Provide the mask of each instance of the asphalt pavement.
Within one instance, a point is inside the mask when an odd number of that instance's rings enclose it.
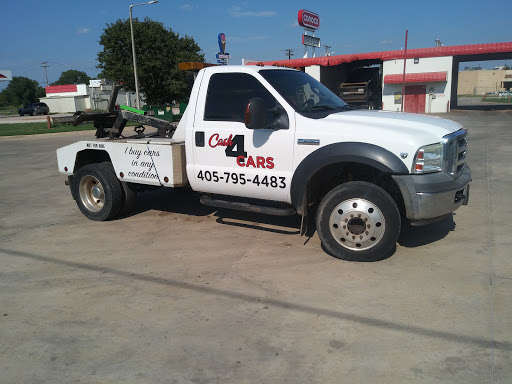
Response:
[[[461,208],[449,220],[402,232],[396,252],[386,260],[370,263],[344,262],[323,252],[317,235],[299,237],[299,217],[281,218],[202,207],[195,192],[164,189],[139,194],[136,210],[129,216],[105,223],[87,220],[79,211],[57,169],[55,149],[75,141],[92,138],[92,131],[0,138],[0,359],[1,383],[444,383],[512,383],[512,275],[510,221],[512,214],[512,151],[511,112],[481,112],[467,111],[441,115],[464,124],[469,130],[468,160],[473,176],[469,205]]]

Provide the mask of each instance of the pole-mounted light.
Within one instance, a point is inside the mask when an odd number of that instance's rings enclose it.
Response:
[[[134,74],[135,82],[136,96],[137,108],[139,109],[141,108],[140,101],[139,89],[138,85],[137,66],[135,49],[134,40],[133,26],[132,15],[132,8],[136,6],[147,5],[149,5],[154,4],[159,2],[159,0],[153,0],[148,2],[132,5],[129,6],[129,14],[130,22],[131,36],[132,54],[133,58]]]

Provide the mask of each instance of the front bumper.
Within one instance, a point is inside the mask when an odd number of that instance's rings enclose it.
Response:
[[[393,178],[399,187],[403,197],[407,217],[413,223],[419,224],[431,222],[441,218],[453,212],[462,205],[468,203],[469,197],[469,184],[471,180],[471,169],[466,165],[457,179],[453,179],[451,176],[445,173],[439,173],[419,175],[394,175]]]

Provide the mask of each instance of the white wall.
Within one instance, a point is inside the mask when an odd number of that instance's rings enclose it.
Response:
[[[75,99],[73,95],[68,97],[48,97],[40,98],[40,101],[46,103],[50,109],[50,113],[72,113],[76,112]]]
[[[453,57],[420,58],[417,64],[414,63],[414,59],[407,59],[406,64],[406,74],[416,73],[435,72],[447,71],[447,82],[413,83],[409,85],[426,85],[425,106],[427,114],[430,108],[430,113],[442,113],[448,111],[451,91]],[[402,83],[396,84],[383,84],[383,110],[396,111],[400,110],[401,104],[395,104],[395,92],[402,92]],[[383,66],[383,82],[386,75],[393,74],[403,74],[403,59],[397,60],[384,61]],[[430,98],[428,93],[432,88],[435,98]]]
[[[320,72],[320,65],[312,65],[314,66],[305,67],[305,72],[320,82],[321,81]]]
[[[81,95],[77,95],[77,92],[73,92],[57,94],[52,94],[48,97],[41,98],[40,101],[46,103],[49,107],[51,113],[73,113],[77,111],[85,111],[93,109],[98,110],[106,110],[108,107],[108,103],[111,96],[113,87],[110,85],[102,85],[99,87],[88,87],[84,84],[80,84],[79,87],[84,89],[89,91],[89,94]],[[135,93],[120,89],[116,100],[116,104],[134,107],[135,105]],[[80,93],[84,93],[84,90],[80,89]]]

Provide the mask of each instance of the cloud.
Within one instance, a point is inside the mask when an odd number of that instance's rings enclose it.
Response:
[[[78,29],[76,33],[79,34],[79,35],[88,33],[90,30],[90,29],[86,27],[82,27]]]
[[[394,42],[391,40],[381,40],[379,43],[382,45],[390,45]]]
[[[278,13],[274,11],[247,11],[242,9],[242,7],[238,6],[234,6],[229,10],[229,14],[233,17],[237,18],[248,17],[272,17],[274,16]]]
[[[295,21],[287,25],[288,28],[295,28],[299,27],[299,25],[298,20],[295,20]]]
[[[179,7],[182,10],[192,10],[193,8],[191,4],[184,4]]]

